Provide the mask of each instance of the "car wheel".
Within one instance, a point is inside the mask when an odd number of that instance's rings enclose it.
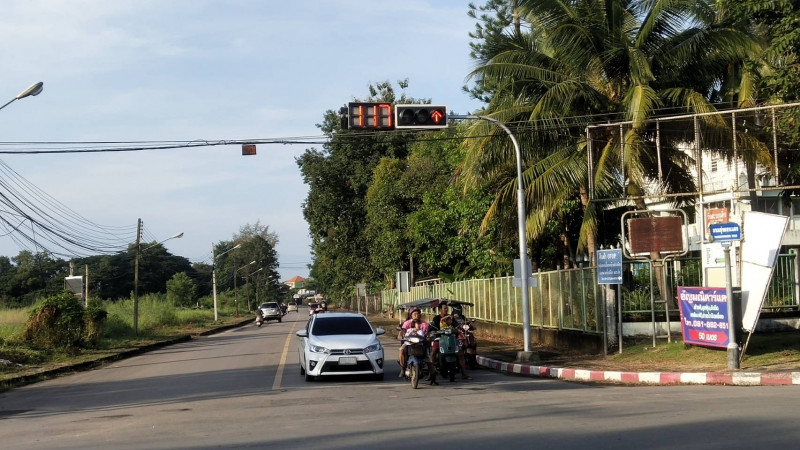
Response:
[[[306,372],[302,365],[300,365],[300,375],[302,376],[306,374]]]
[[[309,375],[307,372],[305,375],[305,381],[307,382],[311,382],[315,380],[315,377],[313,375]]]
[[[383,381],[384,379],[384,373],[379,373],[381,374],[374,374],[373,376],[373,380],[376,381]]]

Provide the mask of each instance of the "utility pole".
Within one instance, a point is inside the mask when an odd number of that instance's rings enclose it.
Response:
[[[217,322],[218,320],[217,297],[216,284],[216,263],[215,250],[213,241],[211,245],[212,251],[212,287],[213,297],[214,317],[214,321]]]
[[[137,222],[137,231],[135,247],[135,256],[134,279],[134,305],[133,322],[134,334],[138,336],[138,305],[139,301],[138,292],[139,268],[139,263],[141,248],[141,239],[142,221],[140,217]]]
[[[89,299],[89,277],[88,264],[85,264],[85,281],[84,285],[85,293],[84,291],[85,307],[89,308],[88,307]]]

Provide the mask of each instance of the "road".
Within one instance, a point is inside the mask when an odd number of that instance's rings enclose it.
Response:
[[[800,433],[795,421],[800,389],[790,386],[768,387],[671,386],[667,387],[634,387],[581,384],[500,374],[484,370],[474,371],[474,381],[441,382],[440,387],[422,386],[416,391],[396,377],[396,341],[385,335],[389,371],[384,382],[363,379],[329,379],[307,383],[300,377],[294,332],[303,327],[308,316],[301,312],[287,315],[282,323],[270,322],[260,328],[247,326],[165,348],[96,369],[0,393],[0,445],[4,450],[36,448],[90,449],[163,448],[416,448],[472,448],[490,446],[517,448],[692,448],[797,447]]]

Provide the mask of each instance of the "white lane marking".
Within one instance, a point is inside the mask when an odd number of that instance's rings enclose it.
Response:
[[[279,390],[282,381],[282,377],[287,356],[290,344],[294,335],[294,328],[297,321],[293,321],[289,334],[287,336],[285,344],[279,365],[277,369],[276,376],[271,390]]]

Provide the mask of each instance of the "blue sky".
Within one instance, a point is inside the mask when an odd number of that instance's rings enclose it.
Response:
[[[5,103],[35,81],[45,82],[42,94],[12,103],[0,112],[0,142],[78,141],[229,140],[317,136],[324,112],[366,95],[370,83],[409,78],[409,96],[430,99],[462,115],[482,106],[460,90],[474,64],[469,57],[469,35],[475,24],[467,15],[467,2],[425,0],[396,2],[370,1],[205,1],[5,0],[0,22],[0,57],[4,63],[0,78],[0,102]],[[171,252],[197,262],[209,262],[211,243],[230,239],[242,225],[259,221],[278,235],[281,278],[309,275],[305,265],[311,262],[309,232],[300,210],[307,193],[295,161],[309,145],[258,145],[258,156],[242,156],[239,145],[141,152],[44,155],[1,155],[0,159],[32,183],[84,217],[103,225],[135,228],[137,217],[143,220],[149,236],[160,240],[182,231],[185,237],[164,243]],[[6,236],[0,238],[0,255],[15,256],[21,248]]]

